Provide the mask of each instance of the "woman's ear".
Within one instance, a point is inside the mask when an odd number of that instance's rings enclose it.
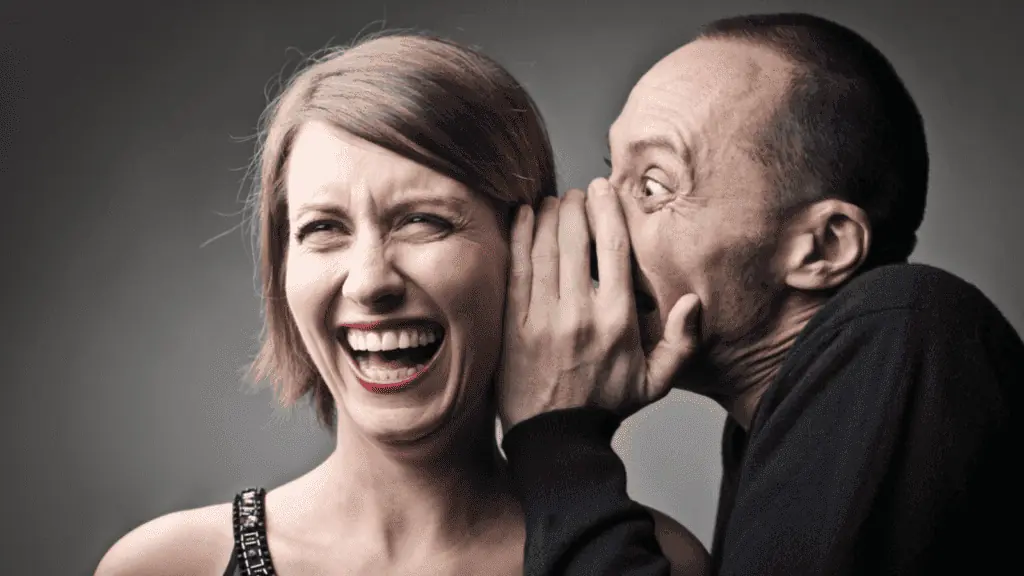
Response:
[[[828,199],[811,204],[792,217],[787,224],[788,233],[783,255],[785,283],[792,288],[807,291],[821,291],[833,289],[850,279],[863,264],[867,256],[871,240],[871,227],[866,213],[858,206],[837,199]]]

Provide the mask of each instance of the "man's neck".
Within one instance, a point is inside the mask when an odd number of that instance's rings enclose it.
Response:
[[[707,388],[716,392],[707,394],[721,404],[743,429],[749,431],[761,399],[766,391],[776,380],[787,356],[805,326],[824,304],[824,299],[797,296],[786,300],[781,306],[773,324],[757,339],[725,347],[710,359],[713,383]]]

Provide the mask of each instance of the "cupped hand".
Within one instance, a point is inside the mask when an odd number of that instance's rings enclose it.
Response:
[[[662,339],[646,358],[642,350],[631,275],[631,247],[619,197],[604,178],[592,181],[585,197],[581,190],[569,190],[562,199],[546,198],[535,216],[530,206],[520,208],[513,225],[503,355],[498,380],[499,412],[505,431],[527,418],[549,411],[586,406],[603,407],[624,417],[665,396],[697,346],[699,299],[693,293],[682,296],[669,311]],[[596,286],[591,278],[590,233],[595,245],[600,282]]]

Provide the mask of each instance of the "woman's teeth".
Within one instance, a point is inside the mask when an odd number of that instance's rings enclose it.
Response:
[[[367,358],[362,358],[358,360],[360,372],[368,379],[376,383],[393,383],[403,381],[411,377],[425,369],[425,365],[420,364],[410,368],[388,369],[383,369],[372,365]]]
[[[390,329],[365,330],[352,328],[347,329],[345,336],[347,342],[352,351],[352,357],[363,380],[381,384],[392,384],[411,379],[425,370],[443,338],[443,332],[437,327],[425,325]]]
[[[368,351],[373,352],[412,348],[423,346],[436,342],[439,336],[432,328],[421,327],[423,328],[406,328],[398,330],[367,330],[347,329],[347,340],[350,347],[355,351]]]

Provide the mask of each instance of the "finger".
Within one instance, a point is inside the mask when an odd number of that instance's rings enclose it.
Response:
[[[565,299],[579,298],[589,294],[592,289],[592,282],[590,277],[589,228],[586,215],[585,196],[581,190],[574,189],[568,191],[563,197],[560,204],[558,234],[560,298]]]
[[[513,225],[511,236],[510,272],[506,310],[508,317],[514,319],[520,324],[525,320],[529,310],[532,284],[532,265],[531,258],[534,230],[534,214],[531,206],[523,205],[518,209]]]
[[[632,302],[632,288],[630,262],[630,244],[624,216],[617,194],[612,190],[607,180],[601,178],[593,180],[588,188],[587,201],[587,210],[594,241],[594,250],[598,265],[599,293],[616,300],[624,298]]]
[[[673,383],[684,364],[692,357],[698,346],[700,328],[700,301],[696,294],[688,294],[681,297],[669,312],[662,338],[648,356],[647,363],[646,401],[650,402],[661,398],[671,390]]]
[[[559,263],[558,238],[559,199],[554,197],[545,197],[536,218],[536,231],[534,235],[531,255],[532,273],[531,309],[538,309],[558,300],[559,294]]]

